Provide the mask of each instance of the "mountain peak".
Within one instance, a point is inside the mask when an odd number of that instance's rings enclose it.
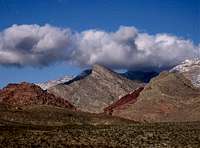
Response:
[[[100,64],[94,64],[92,67],[92,71],[100,72],[107,71],[111,71],[111,70],[104,66]]]
[[[197,87],[200,87],[200,59],[198,58],[194,58],[196,59],[188,59],[183,62],[180,64],[176,66],[172,69],[171,68],[170,72],[178,72],[183,74],[187,79],[191,80],[192,84]]]
[[[172,69],[170,71],[174,72],[172,71],[178,71],[185,72],[190,70],[191,69],[195,67],[200,68],[200,59],[199,58],[196,58],[192,59],[188,59],[184,61],[180,64],[176,66]]]
[[[120,76],[115,73],[115,72],[108,68],[104,66],[99,64],[95,64],[94,66],[93,64],[92,71],[92,76],[97,77],[106,78],[104,77],[108,78],[112,78]]]
[[[54,94],[63,98],[69,98],[70,100],[77,108],[86,112],[98,113],[102,113],[104,108],[120,97],[118,96],[124,95],[137,88],[143,84],[136,82],[135,82],[123,77],[115,72],[101,65],[97,64],[96,64],[94,65],[93,65],[92,69],[86,71],[82,74],[78,76],[74,79],[68,83],[63,84],[55,86],[56,87],[51,87],[48,91]]]
[[[200,64],[200,58],[195,58],[193,59],[186,59],[186,60],[182,62],[182,64],[186,64],[190,65],[197,64],[195,65]]]

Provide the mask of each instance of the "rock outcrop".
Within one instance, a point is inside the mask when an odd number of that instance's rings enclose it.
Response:
[[[9,84],[1,90],[0,91],[0,102],[1,104],[5,104],[13,106],[20,107],[32,105],[49,105],[54,106],[67,108],[71,109],[75,109],[72,104],[71,105],[68,101],[49,93],[48,92],[43,90],[38,86],[37,85],[24,82],[20,83],[22,84]]]

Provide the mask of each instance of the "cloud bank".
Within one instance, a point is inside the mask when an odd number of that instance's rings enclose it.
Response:
[[[101,30],[92,29],[79,32],[72,31],[70,28],[59,28],[47,24],[43,26],[35,25],[14,25],[0,32],[0,65],[11,66],[22,66],[43,67],[59,62],[81,66],[89,66],[96,63],[119,69],[162,69],[170,67],[186,59],[197,57],[200,51],[200,46],[194,45],[191,40],[186,40],[176,36],[163,33],[161,34],[150,35],[146,33],[141,32],[134,27],[122,26],[114,32],[108,32]]]

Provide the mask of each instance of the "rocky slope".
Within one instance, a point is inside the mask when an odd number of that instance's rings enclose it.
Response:
[[[193,85],[197,87],[200,87],[200,59],[199,59],[195,58],[197,59],[186,60],[179,65],[178,65],[171,70],[169,71],[173,72],[177,72],[181,73],[187,78],[192,81]]]
[[[136,102],[128,106],[122,110],[113,110],[113,115],[122,117],[137,121],[159,122],[176,121],[180,122],[183,121],[200,121],[200,89],[194,87],[191,82],[187,79],[180,73],[174,73],[162,72],[160,75],[152,79],[148,85],[146,85],[144,89],[140,94]]]
[[[36,85],[40,86],[43,90],[47,90],[49,88],[62,83],[65,83],[73,79],[75,77],[73,76],[64,76],[64,77],[54,80],[50,80],[46,82],[40,83],[36,83]]]
[[[20,83],[22,84],[10,84],[5,87],[1,90],[0,91],[0,102],[1,104],[5,104],[13,106],[20,107],[32,105],[49,105],[67,108],[71,109],[75,109],[69,102],[61,98],[49,93],[48,92],[43,90],[38,86],[37,85],[24,82]]]
[[[109,106],[104,109],[104,113],[111,115],[112,115],[113,111],[116,110],[123,110],[129,106],[129,105],[134,104],[137,100],[137,98],[142,90],[145,88],[143,87],[139,87],[139,88],[128,94],[127,94],[119,99],[115,102],[113,103]]]
[[[108,106],[114,101],[116,101],[119,97],[124,95],[137,88],[143,84],[129,80],[114,72],[102,66],[98,65],[94,65],[92,70],[88,72],[85,76],[71,81],[70,83],[62,84],[57,85],[48,89],[48,92],[50,92],[54,94],[63,98],[69,99],[69,101],[75,105],[78,108],[82,110],[87,112],[98,113],[103,112],[103,109]]]

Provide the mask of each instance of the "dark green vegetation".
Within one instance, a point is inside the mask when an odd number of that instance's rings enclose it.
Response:
[[[79,112],[74,112],[66,109],[48,106],[31,106],[24,108],[13,108],[8,106],[0,105],[0,147],[4,148],[15,147],[71,147],[127,147],[154,147],[152,148],[161,147],[182,147],[200,147],[200,122],[176,123],[138,123],[114,117],[101,114],[102,115],[91,114]]]
[[[0,125],[33,125],[50,126],[54,126],[75,125],[99,125],[106,124],[104,125],[117,124],[127,124],[132,123],[134,122],[129,120],[102,114],[94,114],[81,112],[77,111],[73,111],[69,109],[63,108],[44,105],[35,105],[24,107],[18,108],[14,108],[10,106],[0,105]]]
[[[22,126],[16,125],[8,126],[0,126],[0,147],[64,147],[99,147],[97,148],[104,147],[150,147],[155,148],[159,147],[161,148],[178,147],[182,148],[186,147],[199,148],[200,146],[200,125],[197,121],[192,123],[168,123],[146,124],[148,123],[138,124],[138,123],[126,125],[100,125],[96,126],[92,125],[78,125],[56,126],[44,126],[30,125]]]

